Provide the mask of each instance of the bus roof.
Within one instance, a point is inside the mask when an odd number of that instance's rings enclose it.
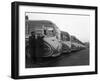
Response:
[[[54,26],[54,25],[51,21],[47,20],[28,20],[27,22],[29,23],[27,24],[31,26],[36,25],[45,25],[50,26]]]
[[[70,35],[68,32],[62,31],[61,32],[61,33],[66,35]]]

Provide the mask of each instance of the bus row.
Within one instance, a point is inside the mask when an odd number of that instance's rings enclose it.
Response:
[[[81,49],[86,48],[83,42],[82,42],[77,38],[76,37],[71,35],[67,32],[63,31],[60,30],[58,26],[57,28],[57,25],[50,21],[46,20],[26,20],[25,25],[25,30],[26,28],[25,34],[26,34],[25,38],[26,46],[26,55],[29,57],[33,56],[32,55],[30,51],[31,51],[30,48],[31,50],[29,42],[29,40],[30,42],[29,37],[33,36],[30,34],[33,32],[35,33],[34,36],[35,34],[34,38],[36,41],[41,40],[38,38],[42,38],[42,40],[36,43],[35,42],[36,47],[35,52],[37,55],[37,57],[55,57],[61,55],[62,53],[66,53],[67,54],[73,51],[76,51]],[[34,51],[34,48],[33,49]]]

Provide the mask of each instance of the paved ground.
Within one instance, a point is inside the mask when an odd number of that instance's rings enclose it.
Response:
[[[88,49],[79,50],[81,51],[72,52],[69,54],[66,53],[64,54],[59,55],[61,56],[50,58],[51,57],[47,58],[42,58],[42,60],[41,61],[36,63],[37,62],[35,62],[31,59],[27,59],[26,62],[26,68],[30,68],[43,67],[49,67],[64,66],[74,66],[85,65],[89,65],[89,49],[87,48]]]

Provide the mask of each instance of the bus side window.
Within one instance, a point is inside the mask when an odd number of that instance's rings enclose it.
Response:
[[[70,37],[67,33],[66,35],[66,41],[69,41],[70,39]]]
[[[64,41],[64,35],[65,34],[61,33],[61,40]]]

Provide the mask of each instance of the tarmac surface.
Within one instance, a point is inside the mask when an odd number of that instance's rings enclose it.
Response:
[[[85,49],[84,49],[77,51],[74,52],[61,54],[60,56],[54,57],[43,58],[40,60],[36,62],[35,62],[31,59],[26,59],[26,65],[25,63],[26,66],[24,67],[29,68],[33,68],[48,67],[52,67],[67,66],[76,66],[89,65],[89,49],[87,48]]]

